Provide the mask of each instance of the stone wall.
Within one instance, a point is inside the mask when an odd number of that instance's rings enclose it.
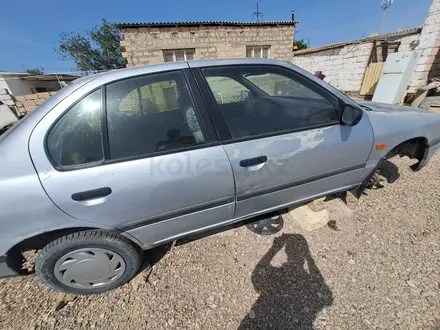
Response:
[[[241,58],[246,57],[246,46],[270,46],[270,58],[290,61],[292,57],[292,44],[294,33],[294,25],[281,25],[279,26],[244,26],[240,27],[230,26],[170,27],[157,28],[141,27],[120,28],[123,38],[120,45],[126,49],[122,55],[127,61],[127,66],[134,66],[164,62],[163,50],[195,49],[195,59],[224,58]]]
[[[414,91],[418,88],[424,86],[428,83],[428,78],[436,77],[440,77],[440,0],[433,0],[433,1],[424,24],[420,37],[420,43],[418,48],[421,52],[421,56],[418,61],[412,77],[410,91]]]
[[[315,53],[311,53],[302,55],[295,55],[293,58],[293,63],[311,72],[320,71],[324,74],[333,86],[343,91],[354,92],[359,91],[371,51],[372,43],[365,43],[361,44],[355,44],[349,45],[339,48],[320,51]]]
[[[15,101],[13,96],[9,94],[7,89],[3,88],[0,88],[0,101],[4,104],[10,107],[12,107],[15,105]]]
[[[341,43],[341,46],[336,48],[302,54],[296,55],[294,51],[293,63],[311,72],[320,71],[324,74],[333,86],[345,92],[352,92],[356,93],[360,90],[365,71],[368,64],[375,40],[380,40],[379,36],[373,38],[369,38],[355,42]],[[386,37],[388,42],[395,41],[400,42],[399,51],[409,51],[411,48],[411,43],[419,40],[419,32],[413,34],[391,38]]]
[[[19,112],[20,114],[24,115],[30,112],[43,103],[52,95],[56,93],[57,92],[42,92],[44,93],[39,93],[20,96],[14,96],[13,98],[15,99],[14,104]]]

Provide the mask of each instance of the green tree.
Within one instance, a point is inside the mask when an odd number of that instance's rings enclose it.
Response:
[[[62,32],[59,34],[60,42],[59,47],[55,49],[62,59],[67,60],[74,60],[77,70],[82,71],[95,71],[116,69],[125,67],[126,62],[122,56],[120,43],[121,37],[120,32],[114,24],[110,23],[103,19],[101,25],[95,27],[90,31],[86,31],[86,37],[77,33],[72,33]]]
[[[32,75],[41,75],[43,74],[43,70],[40,70],[39,68],[36,68],[32,69],[26,69],[24,72],[28,73]]]
[[[307,43],[303,40],[305,39],[300,39],[302,40],[295,40],[294,43],[295,50],[307,49],[308,48]]]

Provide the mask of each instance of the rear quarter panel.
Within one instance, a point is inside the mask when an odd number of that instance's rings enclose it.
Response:
[[[41,185],[30,157],[28,147],[29,137],[36,124],[58,103],[74,90],[87,81],[81,80],[67,87],[53,96],[41,106],[28,115],[9,131],[1,136],[0,143],[0,255],[7,253],[9,249],[27,238],[49,231],[77,227],[111,229],[103,225],[98,226],[92,223],[79,220],[67,215],[55,206],[46,194]],[[45,152],[41,146],[41,153]]]

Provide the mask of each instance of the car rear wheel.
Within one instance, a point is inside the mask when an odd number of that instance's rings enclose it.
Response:
[[[88,230],[66,235],[50,243],[42,249],[37,259],[35,267],[36,272],[41,281],[52,289],[66,293],[86,295],[100,293],[116,288],[130,280],[138,271],[142,263],[142,252],[136,245],[126,238],[118,234],[97,230]]]

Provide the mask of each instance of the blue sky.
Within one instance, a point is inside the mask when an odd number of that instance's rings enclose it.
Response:
[[[42,66],[46,72],[65,72],[76,68],[72,62],[60,60],[53,49],[58,43],[58,34],[62,31],[82,33],[100,23],[102,17],[114,22],[148,22],[218,20],[233,21],[251,21],[257,0],[224,0],[216,2],[207,0],[171,0],[163,1],[141,0],[77,0],[73,1],[59,0],[17,0],[2,3],[2,18],[0,22],[0,70],[17,71]],[[301,22],[297,27],[296,39],[310,39],[312,47],[352,39],[358,39],[379,30],[381,18],[380,0],[259,0],[259,6],[265,20],[289,20],[291,9],[296,10],[296,19]],[[383,32],[392,32],[400,28],[408,29],[420,26],[424,21],[432,0],[394,0],[394,4],[388,10]]]

